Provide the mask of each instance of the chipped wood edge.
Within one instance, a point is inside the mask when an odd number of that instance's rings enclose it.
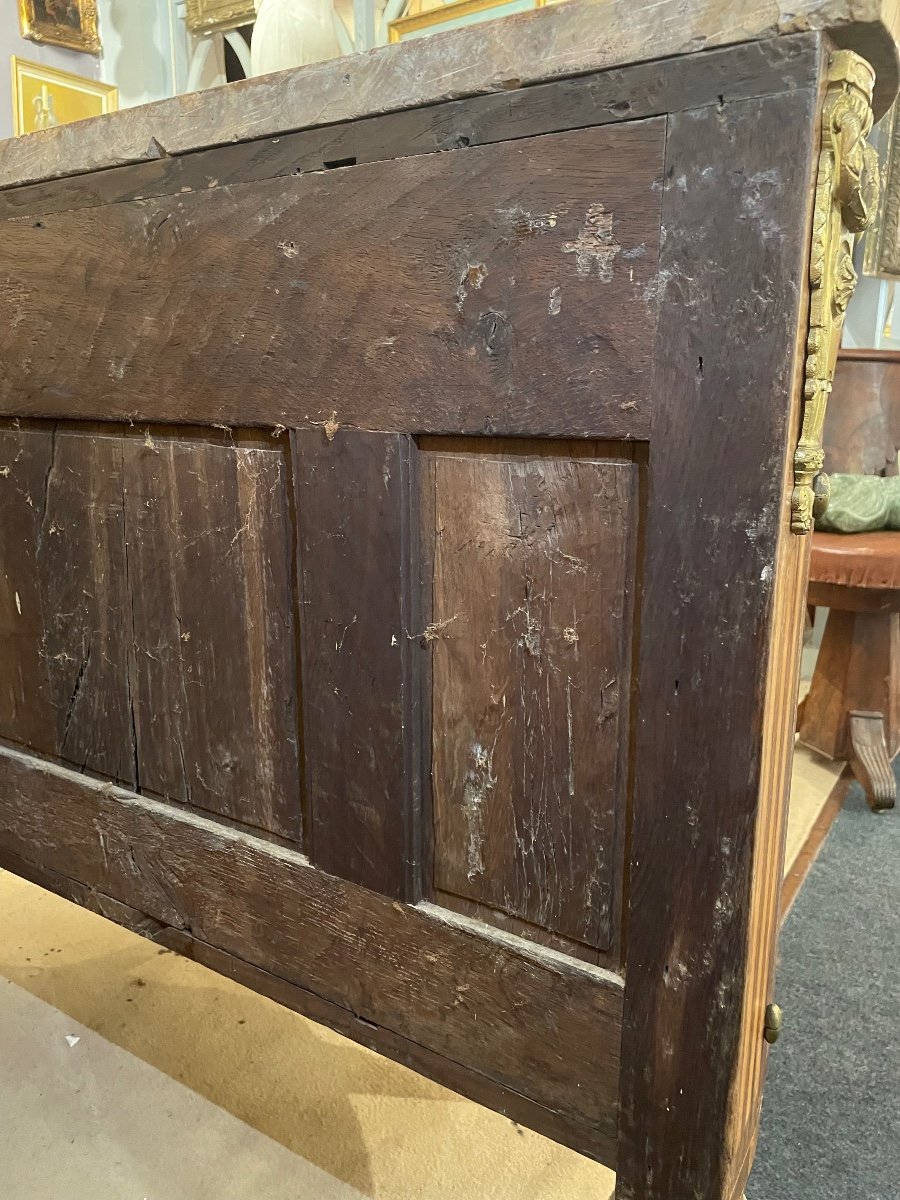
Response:
[[[876,115],[886,111],[897,91],[900,69],[892,29],[900,26],[897,0],[802,0],[790,7],[784,0],[750,0],[725,15],[718,0],[695,0],[686,11],[682,0],[606,0],[602,3],[575,1],[330,61],[162,101],[0,143],[0,189],[244,141],[482,94],[509,90],[564,77],[806,31],[830,30],[841,44],[863,50],[878,72]]]

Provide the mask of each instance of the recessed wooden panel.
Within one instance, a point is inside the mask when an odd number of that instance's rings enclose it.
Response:
[[[39,221],[6,221],[0,245],[0,358],[0,411],[39,416],[75,416],[191,422],[299,426],[317,422],[410,433],[457,432],[644,438],[649,432],[664,120],[655,118],[480,147],[50,215]],[[64,360],[47,347],[66,346]]]
[[[55,715],[52,708],[42,651],[43,608],[36,550],[42,524],[45,488],[52,452],[52,433],[50,429],[34,434],[10,428],[0,430],[0,661],[0,732],[2,736],[46,752],[55,744]]]
[[[299,837],[301,816],[295,676],[296,668],[286,457],[282,449],[182,440],[150,434],[125,439],[126,527],[134,628],[133,686],[140,788],[289,837]]]
[[[0,428],[0,736],[97,774],[291,838],[300,838],[301,813],[288,459],[282,443],[237,444],[218,438],[164,436],[151,429],[126,435],[120,426]]]
[[[637,466],[630,462],[534,455],[433,455],[427,466],[428,508],[433,514],[432,612],[426,636],[432,645],[434,888],[467,898],[594,947],[608,948],[618,914],[613,899],[621,849],[617,834],[624,807],[623,752],[629,694],[632,549],[637,513]]]
[[[40,751],[129,784],[136,782],[127,666],[130,619],[126,588],[121,431],[116,426],[105,436],[48,427],[41,429],[4,429],[0,431],[0,616],[3,632],[0,647],[0,736],[24,743]]]
[[[410,638],[410,473],[417,452],[409,437],[343,430],[328,438],[321,430],[296,431],[293,441],[298,523],[305,763],[310,820],[309,852],[315,864],[328,872],[397,898],[412,899],[418,886],[413,763],[418,758],[419,730],[411,715],[415,702],[412,666],[421,649]]]

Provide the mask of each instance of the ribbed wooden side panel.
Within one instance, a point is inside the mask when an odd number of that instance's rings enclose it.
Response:
[[[805,587],[808,569],[810,539],[790,534],[788,514],[779,550],[779,563],[774,601],[773,639],[770,647],[760,792],[747,953],[747,970],[738,1067],[732,1099],[732,1195],[740,1196],[754,1156],[768,1047],[763,1037],[766,1005],[772,1000],[793,747],[802,642]]]
[[[759,802],[754,839],[755,850],[751,889],[743,1014],[737,1068],[730,1104],[730,1135],[731,1159],[729,1196],[740,1198],[752,1165],[757,1139],[768,1048],[763,1036],[766,1006],[772,1001],[781,903],[783,869],[798,696],[800,665],[811,538],[791,533],[790,499],[793,485],[793,456],[795,443],[792,439],[787,445],[783,510],[778,548],[765,697]],[[798,331],[790,423],[799,435],[807,332],[805,321]],[[809,205],[807,219],[811,227],[813,200],[813,175],[808,180]]]

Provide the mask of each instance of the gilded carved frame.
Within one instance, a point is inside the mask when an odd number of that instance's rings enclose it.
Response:
[[[810,313],[805,372],[802,430],[794,459],[794,485],[791,504],[791,529],[798,534],[810,533],[815,518],[828,505],[828,479],[822,470],[824,459],[822,436],[827,401],[830,395],[845,313],[858,278],[853,263],[854,238],[868,226],[878,198],[878,162],[875,150],[867,141],[873,122],[871,103],[875,76],[871,65],[852,51],[840,50],[831,56],[822,120],[822,141],[818,164],[809,273],[810,291]]]
[[[254,0],[186,0],[186,24],[193,34],[206,34],[214,32],[227,32],[255,22],[256,14]]]
[[[101,51],[96,4],[96,0],[81,0],[78,6],[79,24],[77,28],[47,15],[47,10],[38,8],[35,0],[19,0],[19,20],[22,37],[38,44],[54,45],[98,55]]]
[[[900,119],[898,115],[899,102],[895,102],[875,132],[883,164],[882,190],[877,210],[866,236],[863,270],[866,275],[893,279],[900,278]]]

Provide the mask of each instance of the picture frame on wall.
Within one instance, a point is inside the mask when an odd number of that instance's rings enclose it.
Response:
[[[256,17],[255,0],[186,0],[185,18],[189,30],[195,34],[207,34],[215,32],[228,32],[254,22]]]
[[[17,136],[115,111],[118,107],[118,90],[115,86],[30,62],[13,55],[12,60],[13,126]]]
[[[96,0],[19,0],[19,18],[21,34],[24,38],[39,44],[54,45],[86,53],[97,54],[101,53],[101,43],[99,35]]]
[[[462,27],[497,18],[531,10],[544,6],[547,0],[456,0],[454,2],[443,4],[399,18],[389,24],[389,42],[394,43]]]
[[[898,101],[892,107],[873,132],[872,141],[878,150],[881,175],[881,183],[877,210],[864,236],[863,272],[867,275],[892,280],[900,279],[900,119],[898,115]]]

